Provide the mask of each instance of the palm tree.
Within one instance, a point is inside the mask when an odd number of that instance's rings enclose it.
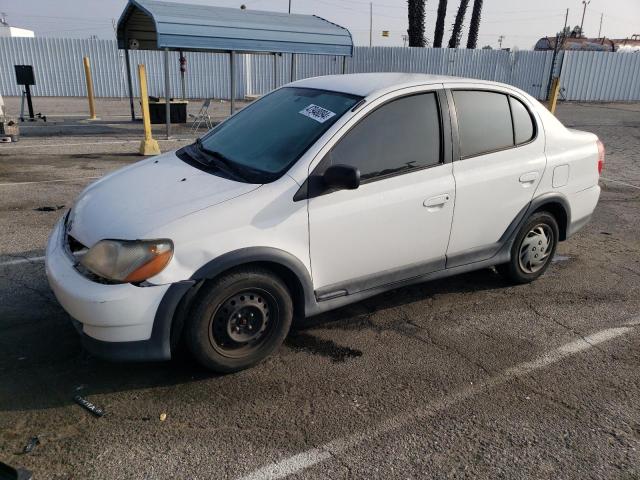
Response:
[[[409,26],[408,30],[409,42],[409,47],[425,47],[424,25],[425,15],[425,0],[408,0],[408,14]]]
[[[446,15],[447,7],[447,0],[440,0],[438,5],[437,16],[434,35],[433,48],[441,48],[444,32],[445,19]]]
[[[468,35],[467,49],[475,49],[477,45],[478,35],[480,25],[483,0],[474,0],[474,4],[472,12],[472,16],[470,22],[470,27]]]
[[[469,2],[469,0],[461,0],[455,19],[453,26],[452,34],[448,46],[450,48],[458,48],[460,43],[463,22]]]

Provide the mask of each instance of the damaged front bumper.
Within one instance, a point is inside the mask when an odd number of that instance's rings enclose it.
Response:
[[[72,318],[82,337],[82,342],[85,348],[97,356],[112,360],[166,360],[171,357],[170,338],[173,315],[180,300],[194,282],[182,282],[171,285],[164,285],[140,287],[130,284],[107,285],[95,282],[83,276],[74,266],[75,259],[69,254],[65,247],[64,223],[62,218],[55,227],[48,242],[45,259],[46,272],[50,286],[59,302]]]

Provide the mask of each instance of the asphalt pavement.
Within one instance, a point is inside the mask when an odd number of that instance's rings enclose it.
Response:
[[[45,125],[24,128],[20,143],[0,144],[0,461],[34,471],[34,479],[249,479],[286,478],[313,479],[533,478],[546,479],[640,479],[640,202],[640,104],[562,104],[558,115],[568,126],[592,131],[602,138],[609,152],[601,182],[603,192],[593,219],[581,232],[559,246],[555,261],[543,277],[530,285],[512,287],[491,269],[396,290],[348,307],[296,323],[284,346],[260,366],[233,375],[219,376],[200,369],[185,353],[169,363],[113,364],[95,359],[82,350],[76,332],[47,285],[42,259],[48,232],[82,188],[101,175],[142,158],[135,154],[141,126],[87,136],[71,117],[59,120],[70,126],[47,133]],[[96,417],[72,401],[77,394],[104,409],[104,417]],[[160,144],[164,151],[190,141],[186,130],[183,136]],[[35,435],[39,441],[28,454],[22,450]]]

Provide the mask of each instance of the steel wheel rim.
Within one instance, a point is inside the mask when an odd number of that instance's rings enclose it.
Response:
[[[545,266],[549,259],[554,243],[554,235],[553,231],[549,225],[542,223],[534,226],[525,236],[519,248],[519,265],[523,272],[530,274],[538,272]]]
[[[277,303],[274,297],[267,291],[256,288],[250,288],[239,291],[228,297],[217,307],[210,320],[209,339],[212,346],[219,354],[229,358],[243,358],[263,345],[277,327],[279,314]]]

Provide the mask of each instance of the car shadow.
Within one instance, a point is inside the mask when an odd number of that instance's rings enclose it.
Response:
[[[75,395],[89,396],[99,394],[170,386],[213,379],[223,380],[224,378],[203,369],[181,350],[173,361],[162,363],[110,363],[96,358],[84,351],[68,316],[56,301],[48,286],[42,262],[5,266],[0,266],[0,411],[18,411],[53,408],[71,404]],[[287,349],[328,357],[335,363],[361,356],[362,352],[321,339],[313,334],[313,329],[328,328],[363,329],[371,328],[361,318],[379,311],[418,302],[435,295],[505,288],[508,284],[492,270],[487,269],[450,278],[396,289],[346,307],[314,317],[297,321],[285,343]]]

